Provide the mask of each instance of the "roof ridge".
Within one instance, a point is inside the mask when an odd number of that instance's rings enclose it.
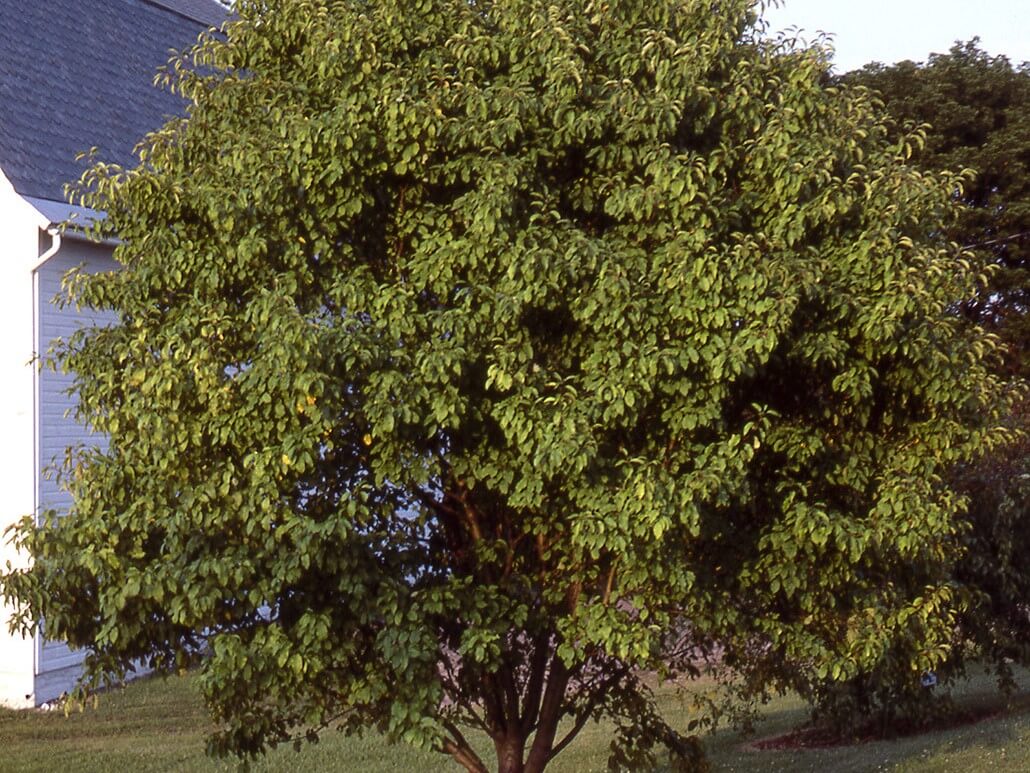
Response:
[[[210,5],[210,11],[201,12],[199,5],[194,11],[186,7],[182,0],[141,0],[146,4],[159,7],[192,21],[213,26],[217,26],[228,17],[230,9],[216,0],[193,0],[193,5],[204,4]]]

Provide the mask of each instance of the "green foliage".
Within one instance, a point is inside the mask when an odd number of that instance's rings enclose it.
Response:
[[[876,89],[895,120],[892,132],[896,137],[915,124],[929,124],[925,146],[913,157],[916,164],[928,170],[973,168],[977,176],[962,192],[963,210],[942,234],[981,253],[981,259],[996,266],[974,298],[956,300],[966,318],[993,329],[1003,340],[1006,356],[998,371],[1028,375],[1027,342],[1030,338],[1026,274],[1030,263],[1030,140],[1030,69],[1013,67],[1005,57],[989,57],[974,40],[954,47],[947,55],[932,55],[926,65],[904,62],[890,67],[874,64],[844,76],[842,82]],[[914,642],[897,640],[876,665],[844,684],[814,683],[808,695],[816,706],[815,719],[843,732],[889,729],[897,722],[916,723],[931,721],[947,707],[945,686],[964,673],[969,663],[986,661],[996,669],[1002,687],[1011,683],[1011,662],[1028,663],[1026,598],[1030,598],[1030,574],[1026,565],[1028,525],[1026,510],[1026,440],[996,450],[970,464],[959,465],[949,473],[950,484],[968,498],[969,506],[958,541],[963,554],[952,575],[957,591],[967,600],[955,622],[952,652],[935,668],[941,687],[926,690],[908,669]],[[1027,428],[1025,407],[1007,419],[1014,426]]]
[[[959,470],[955,476],[957,486],[969,496],[968,526],[964,539],[966,550],[956,570],[956,576],[974,597],[962,618],[961,633],[968,645],[968,650],[958,650],[956,668],[966,668],[966,659],[986,661],[997,672],[1001,686],[1006,689],[1012,688],[1012,663],[1030,664],[1030,619],[1026,602],[1030,595],[1030,566],[1026,558],[1030,552],[1030,445],[1025,439]],[[1019,416],[1023,428],[1028,427],[1025,407]]]
[[[963,190],[962,201],[968,206],[946,233],[949,239],[983,250],[1000,269],[974,299],[967,299],[962,309],[969,318],[996,329],[1006,342],[1008,368],[1025,377],[1030,375],[1030,359],[1027,348],[1030,337],[1030,295],[1030,138],[1030,63],[1014,66],[1006,57],[988,55],[975,39],[954,46],[948,54],[933,54],[924,65],[906,61],[889,67],[875,63],[843,77],[845,83],[875,88],[898,124],[931,124],[925,148],[916,156],[915,163],[930,170],[973,168],[978,174]]]
[[[956,469],[950,476],[953,485],[967,497],[969,505],[959,537],[961,554],[953,569],[953,581],[964,602],[954,622],[950,652],[934,667],[935,685],[926,687],[910,667],[918,643],[898,638],[876,663],[845,682],[814,681],[804,692],[813,709],[812,722],[841,737],[877,735],[888,736],[932,724],[953,711],[950,688],[971,669],[987,668],[995,674],[997,686],[1006,694],[1014,690],[1014,666],[1030,663],[1030,618],[1026,604],[1030,594],[1030,569],[1025,558],[1030,552],[1030,476],[1026,438]],[[1020,426],[1027,427],[1024,415]]]
[[[239,19],[170,69],[166,80],[191,100],[190,114],[146,139],[135,170],[98,165],[85,177],[81,202],[108,213],[96,235],[119,236],[117,273],[69,277],[69,301],[118,312],[118,325],[77,333],[57,349],[57,364],[76,373],[80,417],[110,439],[73,457],[68,473],[74,511],[40,531],[27,521],[18,533],[35,564],[4,578],[4,594],[20,602],[24,627],[45,616],[49,634],[89,647],[87,688],[142,661],[163,671],[200,665],[205,696],[221,727],[212,749],[246,756],[329,725],[446,751],[469,770],[486,769],[462,733],[483,730],[493,741],[500,771],[540,771],[589,720],[608,715],[619,726],[611,764],[630,767],[668,745],[684,767],[701,764],[695,745],[663,724],[637,669],[693,673],[713,646],[758,689],[822,677],[842,681],[873,663],[901,635],[911,641],[913,674],[945,659],[959,606],[950,573],[964,500],[944,484],[944,471],[1005,438],[1003,384],[989,369],[996,343],[947,313],[981,282],[974,257],[929,236],[951,221],[959,175],[922,173],[906,163],[921,135],[891,139],[879,108],[865,91],[826,87],[822,57],[761,40],[752,1],[730,0],[714,15],[702,0],[621,0],[610,3],[257,0],[238,4]]]
[[[953,471],[950,477],[954,486],[967,497],[969,504],[961,536],[962,555],[954,568],[954,581],[968,600],[957,621],[954,633],[955,646],[938,670],[942,684],[949,684],[973,667],[987,666],[996,674],[998,686],[1007,693],[1013,688],[1013,664],[1030,664],[1030,618],[1026,602],[1030,595],[1030,568],[1025,557],[1030,553],[1030,446],[1026,439],[1027,418],[1025,405],[1012,416],[1024,433],[1020,440]],[[866,708],[872,713],[891,713],[914,721],[930,720],[948,708],[946,699],[940,706],[933,691],[923,690],[894,680],[896,700],[871,700]],[[887,693],[879,684],[874,689]]]

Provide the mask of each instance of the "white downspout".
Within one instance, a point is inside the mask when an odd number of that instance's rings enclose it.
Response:
[[[40,461],[40,374],[38,359],[41,354],[40,287],[39,269],[61,249],[63,239],[60,229],[56,227],[49,227],[46,232],[53,238],[50,247],[40,255],[31,268],[32,276],[33,308],[33,356],[34,425],[33,432],[34,462],[33,461],[35,480],[33,509],[34,515],[38,520],[41,504],[41,478],[42,472]]]
[[[39,269],[61,249],[63,239],[59,228],[51,226],[46,230],[52,239],[50,247],[40,255],[31,268],[33,300],[33,360],[32,364],[33,380],[33,463],[34,476],[33,497],[33,514],[38,525],[41,505],[41,483],[42,471],[40,461],[41,450],[40,427],[41,418],[40,413],[41,406],[40,395],[40,369],[38,360],[41,345],[40,296],[40,282]],[[37,631],[33,651],[33,684],[40,669],[43,642],[41,634]]]

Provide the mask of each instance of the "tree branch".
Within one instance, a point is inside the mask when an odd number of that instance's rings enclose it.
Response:
[[[504,706],[507,731],[509,736],[517,732],[521,732],[521,724],[519,720],[519,699],[517,686],[512,673],[512,669],[508,664],[504,664],[497,675],[499,686],[504,696]]]
[[[523,708],[522,727],[523,733],[526,737],[535,727],[539,711],[547,665],[548,649],[550,642],[550,634],[540,633],[534,638],[534,650],[530,667],[530,672],[523,701]]]
[[[481,682],[482,700],[486,716],[487,732],[495,742],[504,734],[506,727],[504,713],[497,687],[492,676],[488,674],[483,674]]]
[[[458,499],[462,506],[467,526],[472,537],[475,542],[481,541],[483,537],[476,509],[469,501],[468,496],[468,489],[459,482],[457,484],[461,493]]]
[[[617,555],[612,561],[611,567],[610,567],[602,599],[602,605],[606,607],[609,605],[613,587],[616,570],[619,562],[619,558]]]
[[[1030,237],[1030,231],[1024,231],[1012,235],[978,243],[963,245],[961,249],[976,249],[1005,243],[1023,238]]]
[[[597,687],[591,690],[591,696],[586,705],[577,715],[573,726],[570,730],[551,750],[551,760],[570,744],[583,728],[592,715],[594,710],[600,702],[606,696],[609,689],[626,675],[629,670],[628,666],[623,666],[602,680],[603,686]]]
[[[450,755],[470,773],[489,773],[484,763],[468,743],[458,728],[451,722],[444,720],[442,725],[452,735],[452,739],[444,739],[441,750]]]

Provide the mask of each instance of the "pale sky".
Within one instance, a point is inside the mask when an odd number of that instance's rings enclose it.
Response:
[[[811,39],[820,31],[834,34],[836,72],[847,72],[874,60],[890,64],[902,60],[925,61],[931,52],[946,53],[956,40],[967,40],[975,36],[981,37],[981,48],[993,55],[1005,55],[1015,64],[1030,60],[1030,0],[785,0],[782,8],[768,10],[765,16],[774,31],[794,26],[803,28],[802,37]]]

